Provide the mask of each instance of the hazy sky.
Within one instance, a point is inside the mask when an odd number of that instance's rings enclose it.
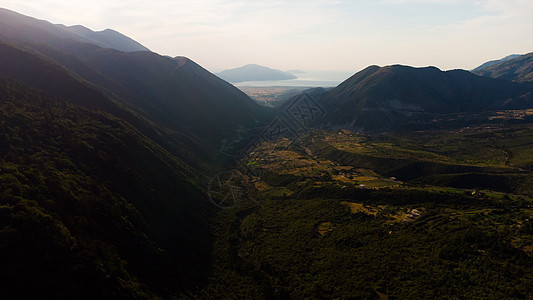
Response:
[[[193,1],[171,0],[152,1],[142,0],[69,0],[41,0],[37,1],[11,0],[0,0],[0,6],[37,18],[68,25],[81,24],[94,30],[113,28],[133,38],[157,53],[174,56],[181,55],[189,57],[212,71],[235,67],[249,63],[255,63],[281,69],[326,70],[359,70],[371,64],[384,65],[399,63],[416,66],[434,65],[442,69],[464,68],[470,69],[488,60],[500,58],[509,54],[533,52],[533,0],[355,0],[257,1],[199,0]]]

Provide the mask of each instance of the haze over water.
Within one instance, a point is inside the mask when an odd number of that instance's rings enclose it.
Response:
[[[336,86],[354,74],[352,71],[325,71],[307,70],[300,72],[295,72],[294,75],[298,77],[297,79],[269,81],[247,81],[233,84],[236,86],[261,87],[281,86],[286,87],[292,86],[297,87],[332,87]]]

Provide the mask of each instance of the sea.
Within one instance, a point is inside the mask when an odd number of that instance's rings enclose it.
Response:
[[[247,81],[233,84],[238,87],[335,87],[355,73],[352,71],[323,71],[303,70],[305,71],[290,72],[299,78],[298,79],[267,81]]]

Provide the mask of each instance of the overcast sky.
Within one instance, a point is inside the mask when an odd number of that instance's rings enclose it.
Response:
[[[533,0],[331,0],[257,1],[199,0],[193,1],[171,0],[152,1],[140,0],[33,0],[0,0],[0,6],[37,18],[67,25],[81,24],[94,30],[112,28],[133,38],[157,53],[173,56],[184,55],[213,71],[254,63],[285,70],[293,69],[312,70],[359,70],[369,65],[403,64],[417,66],[433,65],[443,69],[471,69],[488,60],[500,58],[509,54],[533,52]]]

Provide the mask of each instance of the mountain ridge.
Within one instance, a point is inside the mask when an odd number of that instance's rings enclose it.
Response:
[[[483,70],[490,67],[503,62],[520,57],[521,56],[523,55],[519,54],[511,54],[501,59],[493,60],[489,61],[484,63],[472,70],[470,71],[474,73],[475,73]]]
[[[53,24],[49,22],[26,16],[4,8],[0,8],[0,25],[3,29],[2,36],[11,38],[12,40],[46,44],[50,39],[67,38],[75,40],[79,42],[94,44],[104,48],[111,48],[127,52],[144,51],[150,51],[149,49],[130,38],[116,31],[109,29],[97,32],[91,30],[81,25],[67,26],[59,24]]]
[[[315,123],[325,122],[326,126],[356,130],[385,130],[434,115],[458,113],[471,113],[493,109],[502,109],[531,107],[532,103],[531,87],[528,85],[510,82],[504,80],[481,77],[464,70],[442,71],[435,67],[417,68],[399,65],[393,65],[384,67],[372,66],[368,67],[350,77],[338,86],[322,94],[316,95],[317,100],[326,112],[325,119]]]
[[[483,69],[479,70],[473,72],[478,75],[488,77],[509,80],[519,82],[533,82],[533,52],[531,53],[525,54],[509,60],[503,61]]]
[[[87,40],[93,44],[106,48],[111,48],[126,52],[145,51],[151,51],[149,49],[138,42],[123,34],[115,30],[109,28],[99,31],[94,31],[81,25],[75,25],[71,26],[66,26],[67,30],[81,36],[81,41]],[[62,25],[55,25],[58,26],[64,26]]]

